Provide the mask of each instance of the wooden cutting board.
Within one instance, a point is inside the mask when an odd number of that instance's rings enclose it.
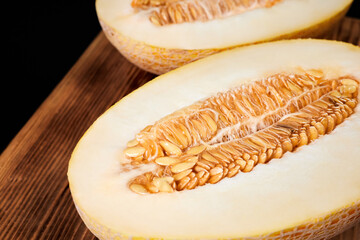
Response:
[[[96,239],[82,222],[76,211],[71,198],[66,174],[68,162],[72,151],[80,138],[92,123],[106,110],[125,95],[152,79],[156,76],[146,72],[134,66],[121,56],[107,40],[101,32],[77,62],[16,136],[2,154],[0,160],[0,239]],[[353,43],[360,46],[360,20],[356,19],[346,18],[339,26],[335,28],[330,38]],[[360,223],[357,223],[354,227],[332,239],[334,240],[360,240]]]

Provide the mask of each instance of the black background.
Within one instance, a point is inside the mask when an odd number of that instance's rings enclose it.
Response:
[[[1,147],[0,152],[2,152],[11,140],[65,75],[87,47],[101,30],[97,18],[95,10],[95,1],[89,0],[43,1],[23,2],[13,1],[14,6],[2,6],[2,12],[4,12],[2,39],[6,40],[3,45],[2,58],[5,63],[2,67],[1,108]],[[360,0],[355,0],[347,16],[360,18]]]

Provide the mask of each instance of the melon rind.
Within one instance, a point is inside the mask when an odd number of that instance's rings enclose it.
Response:
[[[235,240],[280,240],[284,239],[299,240],[309,240],[328,239],[337,235],[354,225],[358,221],[360,220],[360,200],[351,204],[338,209],[338,210],[326,215],[294,227],[285,229],[278,231],[261,235],[242,238],[230,238]],[[75,202],[76,209],[89,230],[97,237],[100,239],[113,240],[128,240],[132,239],[141,240],[148,240],[167,239],[165,238],[141,237],[126,235],[109,228],[87,215]]]
[[[107,20],[98,13],[99,22],[107,38],[117,50],[131,62],[141,68],[149,72],[160,75],[174,69],[194,61],[219,52],[242,46],[284,39],[309,38],[325,38],[332,28],[344,17],[350,6],[351,2],[349,4],[344,6],[344,8],[336,12],[331,16],[319,22],[316,22],[311,25],[307,25],[302,28],[276,35],[276,34],[263,39],[259,39],[253,42],[245,42],[232,45],[209,48],[189,48],[163,47],[159,45],[156,45],[130,37],[123,33],[115,27]]]
[[[219,189],[231,187],[233,181],[241,182],[257,174],[279,170],[288,164],[297,164],[310,163],[307,159],[296,157],[306,154],[319,155],[319,146],[330,139],[332,144],[328,152],[338,151],[336,159],[322,159],[323,164],[315,167],[332,164],[333,170],[342,172],[337,179],[327,179],[330,172],[319,177],[306,174],[300,180],[310,183],[315,180],[322,188],[299,184],[303,187],[310,188],[317,194],[327,194],[326,202],[316,202],[317,196],[308,196],[304,191],[304,198],[310,205],[299,206],[299,199],[294,199],[294,203],[288,203],[284,206],[276,206],[284,208],[279,211],[271,210],[272,214],[265,217],[264,212],[252,212],[250,213],[268,220],[274,218],[284,223],[280,226],[272,223],[266,229],[264,220],[257,218],[261,223],[259,230],[250,234],[228,235],[220,227],[218,235],[206,235],[203,228],[201,235],[194,232],[194,236],[164,235],[156,231],[151,234],[144,234],[139,226],[143,220],[151,222],[151,218],[160,219],[154,215],[145,217],[136,215],[131,216],[131,212],[127,212],[127,206],[122,204],[96,206],[96,199],[104,199],[103,193],[115,196],[120,199],[130,193],[120,192],[108,192],[114,186],[107,184],[103,186],[95,181],[101,178],[105,168],[105,177],[116,178],[116,169],[108,176],[106,168],[101,166],[102,162],[111,162],[110,166],[116,166],[118,159],[104,159],[102,147],[112,151],[122,151],[117,147],[122,145],[120,139],[131,139],[124,130],[132,127],[119,125],[124,114],[139,116],[139,121],[151,121],[175,108],[171,104],[189,105],[189,102],[205,98],[201,94],[187,99],[178,98],[171,88],[175,88],[178,94],[188,91],[207,91],[208,86],[200,85],[190,77],[206,79],[209,84],[215,84],[212,91],[223,91],[233,83],[237,85],[238,81],[219,79],[225,70],[227,78],[237,79],[232,69],[240,72],[244,79],[239,79],[244,83],[253,80],[252,75],[271,74],[288,69],[295,69],[300,66],[305,68],[320,67],[334,75],[347,73],[360,79],[360,48],[340,42],[313,40],[289,40],[255,45],[221,53],[185,66],[155,79],[121,100],[111,108],[94,123],[81,140],[74,151],[70,161],[68,173],[71,193],[80,215],[90,230],[101,239],[159,239],[179,239],[184,238],[203,239],[225,238],[240,239],[319,239],[331,237],[346,229],[360,219],[360,178],[357,174],[360,170],[358,158],[360,154],[357,141],[360,129],[360,106],[357,106],[355,113],[332,133],[319,139],[292,155],[293,162],[286,155],[281,159],[272,161],[268,164],[256,167],[250,174],[239,174],[235,177],[213,185],[208,185],[189,191],[183,191],[179,194],[159,195],[159,199],[174,196],[176,201],[187,199],[193,195],[208,194],[210,189]],[[136,233],[132,234],[118,224],[125,219],[115,220],[119,211],[124,211],[129,220],[134,221]],[[303,217],[289,221],[281,220],[283,213],[294,209],[296,214]],[[149,106],[156,102],[155,98],[162,102],[162,106],[153,109]],[[164,102],[164,96],[172,96],[176,99]],[[150,118],[147,114],[155,110],[161,115],[154,114]],[[141,100],[154,96],[150,103]],[[322,205],[327,206],[332,201],[331,208],[324,210]],[[288,196],[277,196],[269,194],[279,200]],[[129,123],[142,125],[129,118]],[[224,222],[227,216],[218,215]],[[306,179],[309,175],[317,179]],[[328,185],[330,181],[338,186]],[[108,218],[106,211],[113,215]],[[336,139],[331,136],[343,136]],[[290,177],[292,172],[284,174]],[[317,214],[320,207],[322,214]],[[140,109],[134,107],[136,102]],[[342,193],[344,197],[334,193]],[[291,52],[297,58],[292,58]],[[181,81],[186,85],[181,87]],[[283,67],[284,62],[289,65]],[[223,66],[215,69],[214,66]],[[303,209],[307,206],[312,209]],[[274,54],[275,48],[278,55]],[[296,191],[296,186],[291,185]],[[112,141],[118,138],[118,142]],[[100,209],[92,209],[93,206]],[[201,76],[206,73],[210,75]]]

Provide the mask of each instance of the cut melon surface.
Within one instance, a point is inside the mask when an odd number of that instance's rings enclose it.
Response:
[[[239,46],[273,40],[303,37],[318,37],[322,35],[344,16],[353,0],[328,0],[325,5],[324,0],[284,0],[271,7],[255,9],[236,15],[204,22],[199,21],[161,26],[156,26],[149,21],[149,11],[135,11],[131,6],[131,0],[96,0],[96,6],[98,17],[106,35],[115,47],[126,57],[131,61],[144,69],[157,74],[163,73],[192,61],[223,50]]]
[[[178,110],[214,95],[277,73],[295,73],[301,69],[320,69],[328,79],[349,76],[359,81],[360,77],[360,49],[352,45],[333,41],[315,40],[289,40],[256,45],[237,49],[221,53],[188,65],[158,77],[125,97],[108,110],[93,124],[80,141],[73,152],[69,165],[68,176],[74,202],[82,218],[91,231],[101,239],[155,238],[170,239],[213,239],[226,238],[247,239],[318,239],[331,237],[348,227],[360,218],[360,105],[356,106],[353,114],[346,119],[330,133],[320,137],[308,145],[301,147],[294,152],[287,152],[279,159],[273,159],[265,164],[258,164],[250,173],[241,173],[231,178],[226,178],[215,184],[208,184],[189,190],[153,194],[139,195],[130,190],[128,184],[131,179],[140,174],[153,170],[155,164],[143,164],[139,168],[124,172],[122,163],[124,158],[123,152],[127,144],[141,129]]]

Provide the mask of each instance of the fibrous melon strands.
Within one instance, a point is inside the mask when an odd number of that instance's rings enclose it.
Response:
[[[171,24],[176,24],[185,22],[204,21],[221,18],[238,14],[258,8],[270,7],[283,0],[133,0],[131,4],[133,8],[138,9],[146,10],[150,8],[156,8],[150,14],[149,19],[152,23],[159,26]]]
[[[299,74],[276,74],[251,83],[208,98],[167,116],[153,125],[148,126],[136,135],[136,139],[130,141],[124,153],[133,166],[153,162],[157,164],[157,169],[153,172],[148,172],[133,179],[129,184],[131,190],[138,193],[172,192],[176,190],[192,189],[207,183],[216,183],[226,177],[232,177],[240,172],[250,172],[258,163],[265,163],[274,158],[280,158],[286,152],[308,144],[322,135],[329,133],[338,125],[351,115],[357,103],[358,82],[350,77],[343,77],[336,79],[325,79],[321,70],[310,70]]]

